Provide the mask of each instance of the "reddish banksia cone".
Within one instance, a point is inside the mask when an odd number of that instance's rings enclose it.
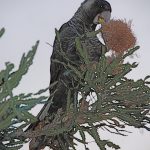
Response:
[[[131,27],[131,21],[127,22],[125,21],[127,20],[116,20],[112,19],[109,23],[104,23],[102,26],[102,35],[108,49],[112,50],[117,53],[122,53],[128,50],[129,49],[134,47],[136,43],[136,38],[133,33]]]

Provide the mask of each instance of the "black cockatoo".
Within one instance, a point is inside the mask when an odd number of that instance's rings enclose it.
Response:
[[[77,53],[75,42],[76,37],[77,37],[81,36],[87,32],[91,32],[95,30],[96,27],[99,22],[98,20],[101,19],[107,22],[110,20],[111,12],[111,6],[107,1],[103,0],[85,0],[71,19],[67,22],[62,25],[58,32],[59,32],[60,42],[58,40],[56,36],[53,47],[53,52],[51,58],[50,74],[51,74],[50,84],[52,84],[56,81],[58,81],[57,85],[52,88],[54,89],[50,89],[50,93],[53,93],[57,88],[57,90],[54,94],[52,103],[47,103],[40,112],[38,116],[39,121],[43,120],[46,114],[49,114],[56,113],[59,108],[61,108],[65,109],[68,90],[64,84],[66,84],[69,88],[70,84],[70,77],[65,74],[66,70],[62,64],[56,63],[51,60],[56,59],[60,61],[67,61],[57,53],[60,51],[60,44],[63,51],[69,59],[73,62],[77,64],[81,61]],[[88,52],[92,61],[98,61],[101,55],[101,50],[102,44],[97,37],[86,39],[89,40],[85,43],[89,44],[86,46],[90,48]],[[28,128],[35,130],[34,129],[38,123],[36,123],[32,125]]]
[[[63,24],[59,30],[60,42],[62,43],[59,43],[59,42],[56,36],[53,47],[53,52],[51,58],[50,74],[51,74],[50,84],[55,83],[53,82],[58,81],[58,83],[56,87],[50,90],[50,93],[53,93],[57,88],[57,92],[55,92],[53,99],[53,103],[50,107],[48,111],[48,113],[52,113],[57,111],[60,107],[65,107],[66,103],[67,90],[65,87],[64,83],[68,85],[70,81],[69,77],[67,77],[65,73],[66,69],[60,64],[56,63],[51,60],[56,59],[60,61],[65,61],[62,56],[58,55],[58,51],[60,51],[60,44],[63,51],[64,51],[66,55],[71,61],[76,63],[77,64],[79,63],[80,59],[77,53],[75,43],[75,38],[81,36],[87,32],[91,32],[95,30],[97,24],[99,24],[99,20],[100,18],[107,22],[110,20],[111,12],[111,7],[109,3],[107,1],[103,0],[85,0],[75,14],[67,23]],[[97,37],[93,38],[94,37],[90,38],[85,42],[89,45],[86,46],[89,47],[89,51],[90,59],[93,61],[98,61],[101,55],[101,50],[100,50],[102,45],[98,38]],[[43,116],[41,116],[42,120]],[[39,114],[42,114],[42,110],[41,113]]]

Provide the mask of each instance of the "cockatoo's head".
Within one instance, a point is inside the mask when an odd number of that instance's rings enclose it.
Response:
[[[94,24],[102,24],[104,22],[108,22],[110,20],[111,14],[112,11],[111,6],[107,1],[103,0],[86,0],[82,3],[82,7],[89,18],[90,21]]]

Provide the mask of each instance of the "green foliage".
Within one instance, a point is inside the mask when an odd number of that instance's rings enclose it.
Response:
[[[149,81],[148,83],[149,75],[144,80],[140,79],[136,81],[132,79],[128,79],[126,76],[128,73],[138,66],[136,62],[132,63],[124,63],[124,60],[138,50],[140,46],[137,46],[131,49],[127,50],[127,52],[122,55],[117,56],[110,62],[106,54],[108,51],[105,45],[103,45],[102,52],[102,56],[100,57],[98,62],[91,62],[85,47],[82,44],[83,39],[87,37],[85,36],[76,38],[76,42],[77,50],[81,59],[82,64],[81,66],[72,64],[70,61],[65,62],[61,62],[58,60],[52,60],[56,63],[61,63],[68,71],[70,76],[74,79],[72,85],[78,85],[73,88],[68,87],[68,91],[67,106],[67,112],[59,118],[60,122],[54,123],[55,124],[59,124],[60,129],[56,131],[55,135],[60,135],[67,132],[69,138],[70,129],[74,129],[80,133],[82,140],[75,137],[71,137],[75,140],[85,145],[85,150],[87,144],[85,136],[85,132],[89,133],[94,139],[98,146],[102,150],[106,150],[106,146],[111,147],[115,149],[121,148],[110,141],[101,139],[98,131],[100,128],[104,129],[109,132],[124,136],[126,132],[125,127],[126,125],[135,127],[136,128],[144,128],[150,130],[147,126],[150,122],[149,114],[150,94]],[[71,97],[70,93],[76,91],[80,95],[80,99],[75,98],[74,101],[76,101],[76,105],[74,108],[71,103]],[[72,149],[74,149],[75,143],[67,141]],[[51,136],[52,131],[49,127],[49,133],[47,132],[46,136]],[[60,51],[60,55],[64,55],[64,53]],[[69,59],[66,55],[65,60]],[[91,36],[95,36],[92,32]],[[63,124],[60,124],[62,119]],[[63,150],[64,145],[62,145]],[[89,32],[88,37],[90,36]]]
[[[7,149],[8,150],[15,150],[21,148],[23,143],[25,142],[25,138],[21,137],[13,136],[18,130],[23,131],[25,127],[31,123],[36,121],[38,119],[32,115],[28,112],[37,104],[44,103],[45,100],[46,102],[47,97],[42,95],[45,90],[39,92],[35,94],[31,93],[27,94],[21,93],[23,94],[15,95],[13,93],[13,89],[15,89],[19,84],[24,74],[25,75],[28,71],[30,66],[32,65],[34,56],[35,56],[36,51],[39,44],[38,40],[35,45],[32,48],[27,54],[27,55],[23,54],[23,55],[20,62],[19,68],[16,70],[14,70],[14,64],[8,62],[6,63],[6,67],[4,70],[0,71],[0,123],[0,149],[3,150]],[[4,33],[4,29],[3,28],[0,32],[0,37]]]
[[[0,31],[0,39],[2,37],[5,31],[5,29],[3,27]]]
[[[125,136],[127,132],[124,126],[132,126],[136,128],[143,128],[150,130],[147,126],[150,124],[149,108],[150,100],[150,92],[149,83],[150,76],[138,80],[128,79],[126,75],[135,68],[137,67],[137,63],[125,63],[124,60],[138,50],[139,46],[132,48],[122,55],[118,55],[110,61],[106,54],[108,51],[105,45],[102,46],[102,56],[100,57],[98,62],[93,62],[89,60],[89,55],[82,43],[85,38],[96,36],[97,32],[87,33],[81,37],[75,38],[76,46],[82,63],[81,65],[77,65],[70,60],[65,54],[62,49],[57,53],[64,57],[64,62],[57,60],[51,60],[56,63],[60,63],[67,69],[66,74],[72,77],[72,87],[68,87],[68,91],[66,111],[59,109],[52,120],[52,114],[49,114],[41,123],[43,126],[32,131],[31,130],[24,132],[24,128],[29,124],[36,121],[38,119],[27,112],[37,104],[44,103],[47,97],[41,95],[48,89],[41,90],[34,94],[34,93],[14,95],[12,90],[17,87],[24,74],[26,74],[33,61],[34,56],[39,43],[38,41],[32,49],[27,55],[24,54],[20,62],[19,69],[13,72],[14,65],[10,63],[6,63],[6,69],[0,72],[0,122],[1,120],[0,129],[0,149],[19,149],[28,138],[36,139],[38,137],[45,136],[51,144],[48,146],[53,149],[59,145],[58,149],[67,149],[66,144],[74,150],[76,149],[76,145],[75,141],[77,141],[84,145],[85,149],[87,150],[86,132],[92,136],[100,150],[104,150],[108,147],[115,149],[119,149],[120,147],[108,140],[102,139],[99,133],[99,128],[115,134]],[[81,139],[74,136],[74,134],[79,131]],[[59,34],[56,29],[56,35],[59,40]],[[0,30],[0,34],[1,36],[5,30]],[[52,102],[53,92],[49,100]],[[50,88],[57,84],[57,82],[50,86]],[[72,103],[72,99],[74,99],[74,103]]]

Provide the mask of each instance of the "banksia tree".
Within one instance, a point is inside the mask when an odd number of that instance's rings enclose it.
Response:
[[[102,50],[102,56],[100,57],[98,62],[91,62],[89,58],[90,57],[87,51],[85,46],[83,45],[86,38],[96,36],[97,31],[93,33],[87,33],[81,37],[76,37],[76,47],[82,62],[82,65],[78,66],[71,64],[68,57],[61,50],[59,53],[65,60],[64,62],[57,60],[51,60],[56,63],[61,63],[67,69],[67,73],[73,78],[72,83],[72,88],[68,87],[68,93],[66,110],[65,112],[61,109],[59,109],[53,121],[33,132],[30,138],[36,138],[37,136],[41,136],[45,135],[45,145],[46,145],[53,149],[68,149],[68,145],[72,149],[76,149],[75,145],[75,141],[82,143],[85,147],[85,149],[88,149],[85,132],[86,133],[90,134],[94,139],[98,147],[102,150],[106,150],[106,146],[111,147],[115,149],[119,149],[119,146],[106,139],[107,140],[102,139],[98,132],[99,129],[101,128],[112,133],[124,136],[127,133],[125,129],[126,126],[133,126],[136,128],[146,128],[148,131],[149,129],[147,125],[150,124],[149,111],[150,95],[149,81],[148,83],[149,75],[144,80],[140,79],[137,81],[132,80],[134,79],[129,79],[125,76],[131,71],[138,66],[136,62],[131,64],[129,63],[125,63],[124,59],[133,54],[139,49],[139,46],[135,46],[136,40],[130,28],[125,22],[120,21],[118,26],[118,21],[113,21],[113,30],[119,26],[120,29],[117,34],[118,35],[110,33],[113,38],[122,38],[124,42],[118,43],[116,39],[112,40],[105,33],[111,31],[108,27],[112,26],[112,24],[107,24],[103,26],[102,31],[103,37],[105,37],[104,41],[107,39],[106,45],[103,45]],[[110,49],[115,51],[115,56],[110,61],[106,54]],[[74,135],[78,130],[81,138],[74,137]],[[57,38],[59,38],[59,34],[60,33],[56,32]],[[123,45],[116,46],[114,45],[119,43]],[[74,97],[72,97],[72,92],[74,92]],[[35,143],[31,143],[31,147]]]
[[[132,126],[136,128],[143,128],[150,130],[148,126],[150,122],[149,112],[150,96],[149,80],[150,76],[145,77],[144,79],[140,79],[136,81],[132,79],[129,79],[125,76],[131,71],[138,66],[136,62],[132,63],[125,63],[124,59],[133,54],[139,49],[139,46],[135,46],[136,42],[136,39],[131,29],[129,24],[121,20],[113,20],[109,23],[103,25],[101,31],[106,45],[102,45],[102,54],[98,62],[91,62],[85,46],[83,46],[83,41],[88,37],[96,36],[97,32],[87,33],[81,37],[77,37],[75,41],[76,43],[76,48],[82,61],[82,65],[78,66],[71,64],[68,57],[60,50],[59,55],[63,56],[65,60],[63,63],[58,60],[51,60],[57,63],[61,63],[65,67],[72,78],[72,88],[68,88],[68,93],[66,110],[59,109],[55,115],[53,120],[49,122],[52,116],[47,115],[45,119],[40,123],[40,127],[32,131],[24,132],[22,128],[14,128],[12,134],[7,134],[5,131],[10,130],[12,126],[12,122],[8,121],[10,126],[6,126],[2,130],[3,136],[8,138],[8,135],[12,138],[22,139],[22,142],[28,139],[35,139],[44,136],[45,145],[42,145],[41,149],[47,146],[54,150],[69,150],[65,147],[76,150],[76,141],[84,145],[85,149],[88,149],[86,137],[86,132],[92,136],[100,150],[106,150],[106,146],[116,149],[120,148],[119,146],[106,139],[102,139],[98,131],[101,128],[112,133],[124,136],[127,133],[125,129],[126,126]],[[110,58],[106,55],[110,50],[114,50],[115,56]],[[80,138],[75,137],[74,134],[79,131]],[[10,145],[16,145],[15,141],[12,140]],[[9,147],[2,141],[1,143],[5,147]],[[58,39],[60,33],[56,32]],[[32,103],[29,108],[37,103]],[[74,92],[74,97],[72,97],[72,92]],[[24,108],[23,112],[27,113]],[[21,120],[19,121],[24,121],[27,119]],[[39,102],[42,102],[41,98]],[[31,143],[31,145],[37,143]],[[16,105],[11,106],[15,107]]]

